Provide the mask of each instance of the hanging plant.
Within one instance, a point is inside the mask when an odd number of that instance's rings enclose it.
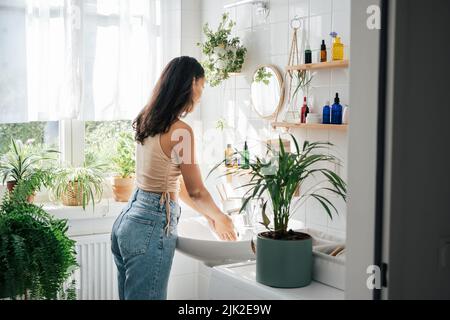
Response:
[[[206,37],[206,41],[203,43],[196,43],[201,48],[205,58],[201,63],[205,70],[207,81],[212,87],[217,86],[223,81],[229,78],[230,73],[237,73],[241,71],[247,50],[246,48],[242,46],[238,37],[231,37],[232,28],[236,23],[229,19],[228,13],[224,13],[222,16],[222,20],[219,25],[217,31],[213,31],[207,22],[202,29]]]

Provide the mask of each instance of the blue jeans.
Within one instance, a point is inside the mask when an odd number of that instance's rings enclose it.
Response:
[[[170,215],[171,219],[168,234],[164,231],[167,222],[165,204],[160,202],[161,195],[136,188],[128,203],[114,223],[111,236],[111,248],[118,271],[118,279],[119,299],[124,300],[165,300],[167,296],[167,287],[178,234],[176,229],[181,212],[179,205],[170,199]]]

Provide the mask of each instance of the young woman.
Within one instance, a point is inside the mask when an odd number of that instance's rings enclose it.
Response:
[[[174,59],[166,66],[157,83],[150,101],[139,114],[133,124],[137,143],[136,156],[136,188],[128,203],[115,222],[112,231],[112,250],[118,271],[119,299],[166,299],[167,285],[177,240],[176,228],[181,213],[178,203],[179,198],[207,218],[210,225],[222,240],[232,241],[237,239],[231,219],[218,208],[203,183],[200,171],[195,158],[194,134],[190,126],[181,120],[185,115],[193,111],[201,97],[205,81],[203,68],[194,58],[183,56]]]

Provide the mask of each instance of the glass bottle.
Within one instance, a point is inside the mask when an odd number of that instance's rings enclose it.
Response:
[[[330,107],[330,103],[331,102],[327,101],[325,106],[323,108],[323,119],[322,123],[325,124],[330,124],[331,111]]]

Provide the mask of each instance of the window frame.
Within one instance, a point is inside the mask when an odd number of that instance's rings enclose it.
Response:
[[[82,166],[84,162],[85,134],[85,121],[79,120],[67,119],[69,120],[59,120],[59,137],[61,157],[61,162],[74,166]]]

